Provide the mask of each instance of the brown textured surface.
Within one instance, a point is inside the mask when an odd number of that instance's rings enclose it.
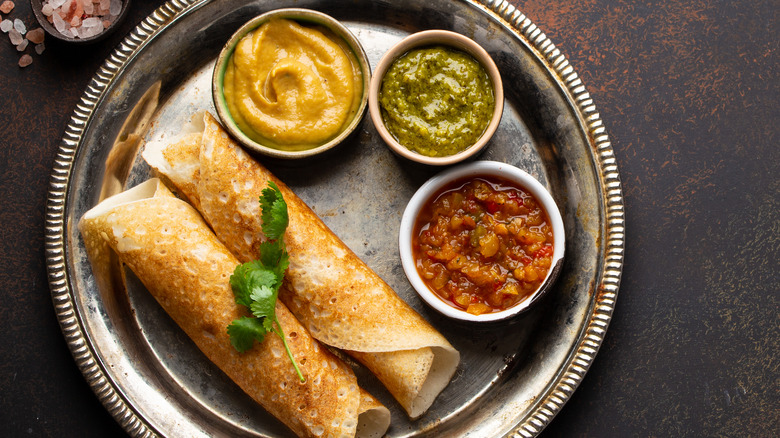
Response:
[[[592,95],[610,135],[623,181],[627,220],[626,263],[615,314],[603,346],[580,388],[544,433],[548,436],[780,436],[777,352],[780,348],[778,322],[780,199],[778,152],[778,7],[774,1],[743,2],[590,0],[549,2],[515,0],[515,4],[563,51]],[[25,69],[17,67],[19,55],[0,33],[0,86],[3,107],[0,111],[0,178],[2,262],[0,318],[0,436],[117,436],[123,433],[90,391],[67,349],[55,317],[46,278],[43,247],[44,207],[49,176],[58,144],[71,113],[94,72],[126,32],[163,1],[136,1],[119,33],[95,46],[72,48],[47,40],[47,50]],[[33,24],[29,3],[19,1],[11,16]]]
[[[780,349],[778,297],[780,290],[780,169],[778,158],[778,10],[776,2],[565,1],[552,3],[536,1],[519,2],[518,7],[564,52],[592,95],[612,139],[623,182],[627,217],[626,263],[614,318],[598,357],[575,396],[546,431],[547,436],[777,436],[780,430],[777,353]]]

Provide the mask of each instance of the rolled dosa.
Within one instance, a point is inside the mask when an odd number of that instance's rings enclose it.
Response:
[[[121,262],[132,270],[162,307],[194,342],[201,351],[244,391],[299,436],[306,437],[381,437],[389,426],[390,412],[359,386],[352,370],[312,337],[284,305],[277,301],[275,314],[287,337],[288,343],[306,381],[301,383],[278,335],[268,333],[263,341],[244,353],[237,352],[231,344],[226,328],[235,319],[248,313],[235,302],[229,279],[239,261],[216,237],[194,208],[176,197],[157,179],[153,179],[105,200],[83,215],[78,225],[92,264],[100,264],[113,250]]]
[[[290,258],[290,265],[279,297],[308,329],[313,337],[328,345],[346,351],[374,373],[412,418],[416,418],[427,410],[452,377],[459,361],[459,354],[446,339],[396,294],[391,288],[333,233],[311,209],[285,185],[235,143],[210,113],[204,113],[202,126],[193,122],[194,129],[175,143],[148,143],[142,155],[148,164],[175,186],[203,215],[218,237],[242,262],[257,258],[262,240],[261,221],[258,198],[270,179],[278,185],[288,205],[289,223],[285,239]]]

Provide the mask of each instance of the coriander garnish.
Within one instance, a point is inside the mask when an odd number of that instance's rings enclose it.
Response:
[[[253,316],[249,317],[245,316],[235,320],[227,328],[231,343],[238,352],[248,351],[254,345],[254,341],[262,342],[268,332],[276,333],[280,337],[301,381],[305,380],[289,348],[282,328],[275,314],[275,305],[285,272],[289,264],[289,256],[282,238],[289,221],[286,202],[276,184],[269,180],[269,187],[263,190],[259,201],[261,206],[262,230],[267,239],[260,247],[260,259],[237,266],[230,278],[230,282],[237,304],[248,307]]]

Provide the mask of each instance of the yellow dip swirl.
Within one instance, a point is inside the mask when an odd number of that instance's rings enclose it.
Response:
[[[307,27],[291,20],[277,19],[265,23],[241,39],[229,61],[225,70],[223,92],[230,114],[242,132],[257,142],[282,150],[305,150],[321,145],[335,137],[351,122],[360,105],[362,94],[362,74],[355,56],[343,40],[326,29]]]

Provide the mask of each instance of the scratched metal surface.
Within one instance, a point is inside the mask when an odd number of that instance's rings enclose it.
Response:
[[[457,374],[426,415],[412,423],[383,389],[363,368],[354,363],[360,382],[390,408],[394,417],[388,436],[438,436],[450,434],[479,436],[536,435],[549,423],[576,389],[598,351],[612,314],[620,280],[624,234],[621,185],[609,140],[586,90],[561,54],[527,18],[502,1],[483,5],[467,2],[435,1],[358,2],[358,6],[311,1],[288,3],[295,7],[313,7],[341,19],[363,44],[373,65],[391,44],[411,32],[433,27],[446,27],[473,37],[489,51],[499,66],[505,83],[506,107],[500,128],[481,158],[509,162],[530,172],[546,185],[559,202],[567,229],[567,257],[561,277],[549,298],[510,325],[481,328],[451,324],[422,305],[404,277],[397,256],[397,230],[404,205],[418,186],[436,171],[401,161],[385,148],[366,115],[357,135],[326,158],[308,163],[267,163],[270,168],[296,191],[350,247],[385,279],[401,296],[429,320],[463,353]],[[131,275],[112,291],[98,291],[74,224],[101,197],[149,178],[149,170],[137,155],[145,140],[172,139],[198,110],[213,110],[209,87],[211,66],[221,45],[240,24],[262,11],[285,6],[286,2],[170,2],[138,27],[97,75],[84,105],[88,110],[78,109],[63,143],[62,165],[63,184],[51,193],[52,200],[51,217],[65,221],[63,229],[49,228],[50,237],[63,239],[63,257],[50,249],[49,270],[66,281],[51,282],[54,297],[67,305],[69,313],[58,313],[80,367],[109,411],[131,435],[282,436],[288,433],[204,358]],[[81,325],[71,326],[74,312]]]

